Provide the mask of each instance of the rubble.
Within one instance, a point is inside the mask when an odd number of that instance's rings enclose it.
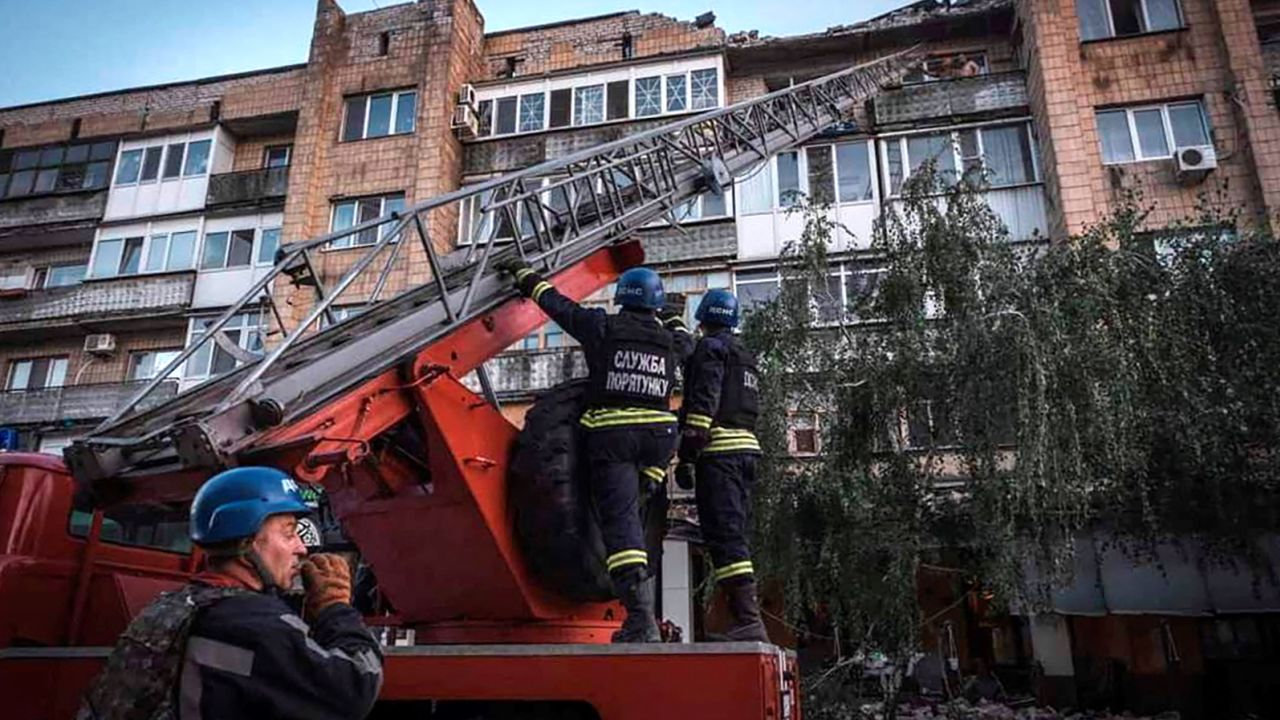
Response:
[[[1180,720],[1181,716],[1176,710],[1155,715],[1139,716],[1128,713],[1114,713],[1107,711],[1079,711],[1071,710],[1060,712],[1052,708],[1040,707],[1015,707],[1019,703],[1004,704],[984,701],[974,704],[961,699],[948,702],[924,703],[917,701],[899,704],[896,716],[897,720]],[[882,703],[863,704],[859,709],[859,720],[882,720],[885,716]]]

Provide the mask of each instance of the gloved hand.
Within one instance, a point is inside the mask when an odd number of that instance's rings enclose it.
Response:
[[[512,275],[515,288],[525,297],[532,297],[534,290],[539,283],[543,282],[543,278],[524,260],[518,256],[512,256],[498,261],[493,265],[498,270]]]
[[[682,462],[677,465],[675,473],[675,483],[680,489],[688,491],[694,489],[696,472],[694,463],[690,462]]]
[[[681,465],[693,463],[708,443],[710,438],[708,429],[685,425],[681,431],[681,439],[678,454]]]
[[[304,615],[307,619],[314,619],[321,611],[335,604],[351,602],[352,588],[349,565],[344,558],[335,554],[323,553],[310,556],[302,564],[302,573],[305,590]]]

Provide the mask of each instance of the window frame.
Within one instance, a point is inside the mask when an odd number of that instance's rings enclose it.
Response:
[[[261,348],[265,348],[265,339],[267,334],[266,311],[259,309],[243,311],[234,315],[221,331],[236,330],[241,331],[236,343],[239,348],[248,352],[256,352],[252,348],[253,343],[248,341],[256,330]],[[193,353],[182,365],[180,376],[184,381],[197,380],[201,382],[217,376],[212,372],[217,352],[219,348],[215,339],[205,346],[207,354],[203,348]],[[212,321],[218,318],[217,313],[191,316],[188,323],[184,349],[190,347],[206,334],[204,330],[197,331],[197,325],[202,321]],[[202,355],[206,365],[201,374],[191,374],[192,363]],[[256,314],[256,324],[248,324],[247,319]],[[237,360],[235,367],[241,367]]]
[[[293,144],[290,143],[263,146],[263,151],[262,168],[267,170],[279,168],[286,168],[291,165]],[[270,165],[272,151],[284,150],[284,163],[280,165]]]
[[[106,190],[112,186],[120,143],[114,140],[96,142],[85,140],[7,149],[0,149],[0,199],[34,197]],[[42,178],[49,177],[53,173],[51,187],[41,189]],[[100,175],[103,179],[99,185],[86,184],[90,179]],[[27,186],[17,193],[10,192],[19,186],[19,179]],[[68,179],[77,179],[73,187],[64,186]],[[25,158],[32,158],[31,164],[25,164]],[[101,149],[109,145],[108,151]],[[140,156],[139,173],[142,164]]]
[[[67,387],[67,376],[69,369],[69,355],[49,355],[17,358],[9,361],[4,388],[5,392],[19,392],[49,390]],[[46,370],[44,384],[39,387],[30,387],[31,372],[39,362],[46,362],[48,366]],[[25,364],[28,366],[24,387],[18,388],[13,386],[20,366]],[[58,384],[48,384],[50,377],[58,376]],[[55,372],[58,363],[61,363],[60,372]]]
[[[339,129],[338,141],[342,143],[409,135],[415,134],[417,129],[416,118],[419,106],[420,94],[417,86],[413,86],[365,93],[361,93],[345,96],[342,103],[343,117]],[[370,136],[368,132],[370,116],[370,107],[372,98],[390,96],[390,111],[388,117],[388,132],[383,135]],[[348,109],[349,103],[357,99],[363,99],[364,110],[362,120],[360,137],[347,138],[350,120]],[[413,121],[410,128],[404,131],[397,131],[401,101],[401,96],[414,94],[413,113]]]
[[[154,379],[161,370],[180,355],[183,350],[182,346],[175,348],[159,348],[130,351],[126,368],[126,382],[135,383],[145,382]],[[162,355],[168,355],[172,356],[162,364],[152,361],[152,370],[150,374],[144,377],[135,377],[140,358],[144,356],[158,357]],[[182,365],[173,370],[168,378],[164,378],[176,380],[180,379],[182,372]]]
[[[1131,0],[1139,5],[1140,17],[1145,29],[1135,33],[1117,34],[1115,26],[1115,20],[1110,0],[1099,0],[1107,26],[1107,34],[1102,36],[1087,38],[1083,36],[1082,18],[1077,9],[1077,29],[1081,43],[1100,42],[1111,40],[1138,37],[1150,34],[1181,31],[1187,28],[1187,22],[1185,10],[1182,6],[1183,0],[1169,0],[1173,3],[1177,16],[1178,22],[1176,26],[1154,30],[1150,29],[1150,11],[1148,7],[1150,0]]]
[[[901,188],[911,176],[913,169],[910,155],[909,142],[911,138],[945,134],[950,140],[953,170],[956,183],[966,175],[965,161],[974,157],[978,158],[984,173],[987,168],[985,141],[983,135],[985,131],[1011,127],[1019,127],[1025,129],[1034,177],[1026,182],[981,186],[980,192],[997,191],[1044,183],[1043,167],[1039,158],[1039,144],[1030,118],[1016,119],[1005,119],[976,124],[959,125],[925,130],[885,135],[877,139],[877,159],[880,165],[880,179],[887,193],[887,199],[901,198]],[[965,156],[961,147],[960,134],[972,130],[977,132],[978,156]],[[890,144],[896,145],[901,159],[902,176],[897,186],[894,186],[889,160]]]
[[[198,270],[203,246],[202,230],[198,227],[180,230],[152,230],[149,225],[139,234],[130,234],[96,238],[91,253],[86,265],[84,280],[102,280]],[[118,241],[122,242],[138,238],[142,238],[137,272],[121,272],[121,264],[124,260],[124,249],[126,245],[121,245],[121,253],[115,264],[116,268],[114,273],[107,275],[98,275],[93,272],[104,244]],[[171,267],[173,244],[173,235],[194,234],[191,263],[185,267]],[[164,238],[164,263],[160,269],[154,270],[147,269],[157,238]]]
[[[275,263],[262,262],[260,257],[265,235],[269,230],[279,232],[279,226],[267,226],[255,225],[251,228],[240,227],[212,230],[204,229],[201,233],[195,250],[194,269],[200,272],[241,271],[251,268],[269,266]],[[232,247],[232,239],[235,234],[249,231],[253,233],[248,264],[228,265]],[[208,236],[226,234],[227,240],[222,255],[222,265],[215,267],[204,267]]]
[[[329,232],[335,232],[334,222],[337,216],[338,208],[349,203],[354,205],[352,228],[362,222],[359,218],[360,202],[376,199],[380,201],[378,217],[382,217],[387,214],[387,200],[399,199],[401,209],[405,208],[406,196],[404,190],[386,193],[345,198],[331,202]],[[372,246],[380,241],[389,227],[384,224],[378,228],[378,235],[372,242],[364,243],[355,242],[359,235],[342,238],[348,242],[340,245],[336,244],[338,240],[331,241],[324,246],[323,251],[333,251]],[[400,238],[394,238],[391,242],[398,242]]]
[[[1204,102],[1198,99],[1174,100],[1161,103],[1114,107],[1095,108],[1095,130],[1098,134],[1100,159],[1104,166],[1121,165],[1166,160],[1172,160],[1180,149],[1200,146],[1192,145],[1177,145],[1169,110],[1176,107],[1193,106],[1199,110],[1201,128],[1209,146],[1214,144],[1213,131]],[[1102,135],[1098,130],[1098,116],[1108,113],[1124,112],[1131,145],[1134,157],[1128,160],[1110,160],[1106,158]],[[1161,122],[1168,154],[1147,156],[1143,154],[1134,113],[1159,109],[1161,116]]]

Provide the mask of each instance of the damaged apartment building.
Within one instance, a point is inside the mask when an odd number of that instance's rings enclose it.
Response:
[[[1272,82],[1280,71],[1280,3],[1243,0],[922,0],[878,17],[795,37],[722,30],[711,12],[688,20],[630,11],[492,33],[471,0],[423,0],[349,15],[333,0],[319,0],[307,60],[296,65],[0,109],[0,433],[10,448],[54,453],[117,410],[144,381],[152,380],[271,266],[279,245],[346,228],[457,188],[920,44],[923,61],[843,124],[752,169],[722,195],[701,195],[642,233],[647,260],[693,308],[708,288],[731,288],[748,308],[780,292],[779,255],[804,224],[790,209],[802,195],[825,201],[841,226],[833,241],[827,299],[816,308],[823,321],[855,324],[850,298],[875,289],[881,270],[870,247],[872,223],[895,203],[905,178],[928,159],[945,171],[981,168],[989,179],[983,195],[1018,243],[1062,242],[1108,212],[1128,184],[1141,183],[1158,223],[1187,215],[1204,189],[1224,187],[1232,203],[1254,217],[1272,217],[1280,207],[1280,119]],[[963,653],[1013,667],[1038,666],[1040,694],[1049,702],[1084,702],[1100,691],[1093,675],[1122,663],[1129,684],[1168,706],[1211,694],[1225,667],[1275,673],[1280,597],[1122,593],[1123,578],[1107,579],[1112,558],[1095,555],[1092,573],[1111,594],[1081,592],[1056,615],[997,624],[967,605],[952,611]],[[204,349],[170,372],[152,403],[256,358],[311,308],[309,289],[272,285],[273,304],[242,312]],[[550,322],[486,365],[504,412],[518,420],[536,394],[587,369],[571,338]],[[663,610],[694,635],[699,621],[689,598],[701,571],[685,550],[669,553]],[[473,206],[431,216],[428,230],[437,250],[447,252],[482,239]],[[430,279],[427,253],[410,243],[396,260],[381,298]],[[377,236],[366,232],[317,254],[316,274],[336,279]],[[788,447],[797,456],[821,452],[817,419],[796,418]],[[935,418],[904,415],[896,440],[905,449],[942,430]],[[491,232],[499,242],[525,233],[518,215]],[[338,306],[328,323],[362,312],[365,302]],[[607,306],[611,288],[591,300]]]

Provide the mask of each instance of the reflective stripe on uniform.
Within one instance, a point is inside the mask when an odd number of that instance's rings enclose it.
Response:
[[[741,452],[745,451],[762,452],[758,440],[752,431],[743,429],[712,427],[710,431],[710,441],[702,452],[709,453]]]
[[[689,413],[685,419],[685,423],[690,426],[708,430],[711,427],[712,419],[711,417],[699,414]]]
[[[586,411],[581,417],[579,422],[583,426],[590,429],[619,426],[634,425],[669,424],[677,421],[676,415],[665,411],[641,408],[597,408]]]
[[[606,559],[606,564],[607,570],[611,572],[620,567],[633,564],[638,564],[647,565],[647,552],[643,550],[635,549],[617,552],[611,555]]]
[[[526,267],[519,270],[515,273],[515,277],[516,281],[522,280],[529,275],[534,273],[536,271],[531,268]]]
[[[539,300],[540,296],[553,287],[550,283],[544,280],[537,283],[531,293],[531,298],[536,302]]]
[[[715,582],[721,581],[729,578],[747,574],[753,574],[753,566],[751,561],[747,560],[731,564],[715,570],[714,575]]]
[[[647,467],[642,470],[643,474],[651,480],[658,483],[664,482],[666,477],[666,472],[664,467]]]

